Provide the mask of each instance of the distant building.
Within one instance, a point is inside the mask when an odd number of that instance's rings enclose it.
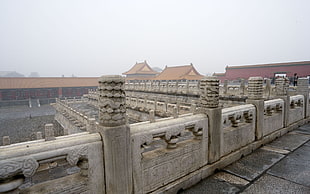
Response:
[[[157,74],[158,76],[159,72],[155,71],[148,65],[146,61],[140,63],[136,63],[129,71],[123,73],[123,75],[126,75],[126,80],[144,80],[154,78]]]
[[[168,67],[166,66],[164,70],[157,76],[152,80],[155,80],[195,80],[199,80],[203,78],[204,76],[202,75],[194,68],[193,64],[191,64],[189,65],[180,66]]]
[[[255,65],[233,66],[227,66],[226,68],[226,72],[224,73],[214,73],[213,75],[218,77],[221,81],[228,80],[248,79],[249,77],[260,76],[264,78],[274,78],[278,76],[286,76],[290,78],[294,77],[294,73],[297,73],[298,78],[299,77],[306,77],[310,75],[310,61],[304,61],[300,62],[295,62],[281,63],[263,64]]]
[[[97,89],[98,85],[98,78],[94,77],[88,77],[70,78],[58,77],[49,78],[45,77],[31,78],[8,78],[0,77],[0,100],[20,100],[32,98],[39,98],[37,99],[46,98],[51,98],[72,97],[81,96],[87,93],[89,89]]]
[[[0,77],[26,77],[24,75],[19,73],[15,71],[0,71]]]

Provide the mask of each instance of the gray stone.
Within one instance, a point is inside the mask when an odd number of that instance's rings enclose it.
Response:
[[[300,127],[293,131],[301,134],[305,134],[310,135],[310,123],[307,124]]]
[[[296,134],[294,134],[290,133],[286,135],[282,137],[281,137],[269,144],[268,143],[268,147],[272,147],[276,148],[281,149],[292,151],[296,149],[310,139],[310,137],[308,136]]]
[[[299,148],[270,169],[267,173],[284,179],[310,187],[310,146],[306,145],[303,145],[303,146]]]
[[[264,175],[260,178],[253,184],[246,189],[241,193],[247,193],[251,194],[256,193],[273,194],[278,193],[283,193],[290,194],[288,193],[294,194],[298,193],[299,194],[305,193],[309,194],[310,190],[310,188],[291,182],[287,181],[283,179],[268,175]]]
[[[278,162],[278,161],[284,157],[284,155],[277,153],[260,149],[243,158],[229,166],[223,169],[226,171],[235,175],[243,178],[249,181],[252,181],[263,173],[273,165]]]
[[[221,172],[217,173],[213,176],[215,179],[222,180],[231,184],[238,187],[238,188],[243,187],[244,187],[249,184],[249,181],[246,180],[236,176],[229,173],[224,172]]]
[[[204,193],[212,194],[231,193],[229,194],[237,193],[240,191],[239,188],[236,187],[227,182],[224,181],[220,179],[218,179],[212,176],[212,177],[205,179],[200,182],[194,186],[184,191],[178,193],[183,194],[194,194],[192,193],[199,194],[206,194]]]

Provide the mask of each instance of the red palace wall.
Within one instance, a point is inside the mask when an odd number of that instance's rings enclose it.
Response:
[[[246,79],[250,77],[260,76],[264,78],[272,78],[274,77],[276,73],[284,73],[289,77],[293,77],[296,72],[298,77],[306,77],[310,75],[310,61],[308,65],[304,65],[284,66],[280,66],[274,67],[276,66],[268,67],[249,67],[249,66],[244,68],[240,67],[241,68],[236,68],[230,67],[226,68],[226,71],[225,76],[218,77],[221,81],[226,80],[237,80],[241,78]]]

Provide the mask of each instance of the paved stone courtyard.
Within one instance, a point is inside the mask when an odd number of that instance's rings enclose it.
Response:
[[[264,146],[257,150],[251,154],[228,166],[219,172],[203,180],[194,186],[179,193],[186,194],[196,194],[209,193],[211,194],[226,193],[293,193],[291,194],[300,193],[310,194],[310,122]]]
[[[0,136],[1,138],[0,145],[2,145],[2,136],[9,136],[10,138],[11,144],[21,142],[28,141],[36,139],[36,132],[41,131],[44,138],[44,125],[48,123],[53,123],[55,131],[55,136],[63,135],[63,130],[61,126],[54,120],[54,116],[56,112],[52,106],[48,105],[43,105],[40,107],[33,107],[31,108],[27,106],[23,106],[5,107],[0,108]]]

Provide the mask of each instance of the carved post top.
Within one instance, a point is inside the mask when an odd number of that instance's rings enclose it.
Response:
[[[99,84],[102,83],[113,83],[111,82],[118,83],[123,83],[124,85],[125,81],[125,78],[119,75],[103,75],[105,76],[101,76],[99,79]]]
[[[124,85],[125,81],[124,77],[117,75],[109,75],[100,77],[99,82],[99,119],[100,125],[108,127],[112,127],[124,125],[126,124],[126,97],[124,89]]]
[[[263,78],[261,77],[250,77],[248,80],[248,98],[254,100],[258,100],[263,98]]]
[[[305,93],[309,92],[309,78],[298,78],[297,85],[297,91],[301,93]]]
[[[217,77],[211,76],[210,77],[206,77],[200,80],[200,103],[203,108],[217,108],[219,105],[219,80]]]
[[[280,77],[275,80],[276,95],[278,96],[282,96],[287,95],[287,91],[289,87],[289,82],[288,78],[284,78]]]

